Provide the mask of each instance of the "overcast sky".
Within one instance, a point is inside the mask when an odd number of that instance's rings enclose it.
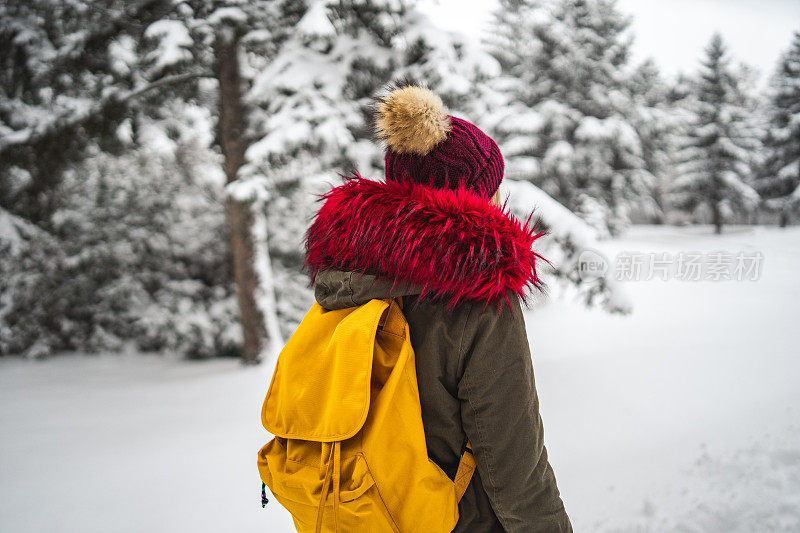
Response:
[[[719,30],[729,45],[730,50],[736,59],[756,68],[761,74],[762,83],[773,70],[780,53],[789,46],[793,31],[800,30],[800,0],[618,0],[618,8],[633,16],[632,29],[635,35],[634,54],[637,59],[653,57],[666,75],[672,75],[682,71],[689,72],[696,70],[704,48],[715,30]],[[496,7],[496,0],[423,0],[422,8],[444,27],[479,36],[489,30],[490,13]]]

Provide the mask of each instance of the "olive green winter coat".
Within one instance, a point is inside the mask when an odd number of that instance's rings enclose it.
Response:
[[[541,286],[534,266],[540,258],[531,247],[540,234],[487,200],[467,191],[442,190],[411,183],[384,183],[354,178],[329,193],[306,237],[307,265],[314,280],[316,301],[328,310],[362,305],[372,299],[401,298],[414,349],[425,437],[429,456],[453,479],[466,441],[470,441],[478,468],[459,506],[460,519],[454,531],[471,533],[494,532],[556,533],[572,531],[546,451],[531,358],[520,302],[528,289]]]
[[[374,276],[342,271],[323,271],[316,276],[315,295],[319,304],[329,310],[364,304],[374,298],[402,297],[415,354],[422,415],[429,455],[451,478],[455,477],[464,442],[470,440],[477,463],[477,470],[459,506],[460,519],[455,531],[472,533],[508,531],[554,533],[572,530],[557,488],[554,473],[548,462],[524,320],[518,299],[511,294],[512,305],[484,309],[481,303],[464,303],[450,310],[419,297],[418,290],[392,287]]]

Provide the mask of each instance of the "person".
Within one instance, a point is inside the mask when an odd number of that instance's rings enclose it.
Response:
[[[314,283],[316,301],[328,311],[362,305],[372,299],[401,298],[415,355],[422,416],[429,458],[453,480],[466,442],[470,443],[478,467],[459,505],[457,532],[564,532],[572,530],[547,455],[521,301],[530,289],[542,288],[535,266],[541,258],[531,247],[540,234],[492,202],[503,177],[504,162],[497,144],[475,125],[447,114],[440,98],[426,88],[407,84],[387,91],[377,102],[376,130],[385,143],[385,182],[371,181],[356,175],[324,196],[324,202],[306,236],[306,264]]]

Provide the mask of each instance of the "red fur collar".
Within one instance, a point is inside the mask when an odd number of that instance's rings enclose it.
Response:
[[[324,202],[306,236],[306,265],[313,279],[320,270],[332,269],[373,274],[387,278],[396,284],[406,282],[422,287],[422,294],[444,299],[451,306],[467,300],[497,303],[510,291],[524,299],[528,287],[542,288],[535,266],[541,256],[531,250],[532,243],[543,234],[527,222],[523,224],[504,209],[471,192],[439,189],[412,183],[380,182],[364,179],[357,175],[323,196]]]

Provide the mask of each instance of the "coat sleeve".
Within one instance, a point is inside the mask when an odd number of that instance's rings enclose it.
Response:
[[[463,427],[474,452],[479,473],[493,509],[505,530],[509,532],[571,532],[572,528],[560,497],[553,471],[547,459],[531,357],[521,308],[517,297],[511,297],[510,308],[504,301],[500,309],[476,307],[472,309],[466,321],[461,341],[462,364],[463,372],[458,387]]]

